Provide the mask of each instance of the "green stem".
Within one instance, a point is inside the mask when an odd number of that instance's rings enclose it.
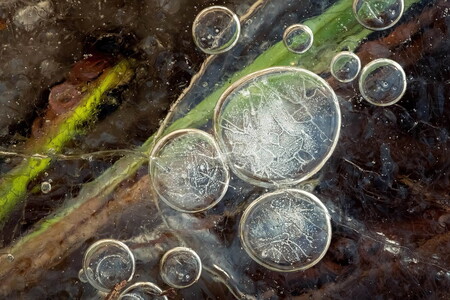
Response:
[[[32,157],[23,161],[2,178],[0,185],[0,223],[5,221],[7,217],[16,206],[26,195],[29,183],[50,166],[52,160],[51,155],[57,153],[61,152],[65,144],[75,137],[78,134],[80,134],[84,124],[89,121],[95,116],[104,94],[108,91],[122,84],[130,79],[132,73],[131,68],[130,61],[124,59],[111,69],[105,72],[90,88],[87,94],[81,101],[79,105],[61,122],[57,128],[50,128],[48,138],[39,141],[30,149],[32,153],[46,153],[50,156],[44,158]]]

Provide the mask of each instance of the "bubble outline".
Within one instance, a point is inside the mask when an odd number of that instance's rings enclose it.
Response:
[[[361,71],[361,61],[359,57],[354,53],[350,51],[341,51],[334,56],[330,64],[330,71],[333,77],[340,82],[345,83],[351,82],[357,78]],[[358,66],[358,70],[354,77],[353,77],[350,79],[342,80],[337,77],[333,69],[333,67],[334,63],[342,56],[351,56],[351,57],[356,59]]]
[[[400,2],[400,12],[398,16],[392,23],[387,26],[383,27],[372,27],[369,25],[368,25],[361,21],[356,10],[357,8],[357,1],[359,0],[353,0],[352,11],[353,9],[353,14],[358,23],[364,27],[370,30],[377,31],[379,31],[387,29],[393,26],[398,23],[398,21],[402,18],[404,11],[404,6],[405,8],[404,1],[405,0],[399,0]]]
[[[161,259],[160,264],[160,275],[163,281],[170,286],[176,288],[186,288],[191,286],[196,283],[199,279],[201,275],[202,271],[202,262],[200,258],[197,253],[193,250],[189,248],[185,247],[175,247],[166,252]],[[187,285],[177,285],[167,279],[167,276],[163,276],[163,267],[168,258],[171,254],[172,254],[178,252],[182,252],[191,254],[197,262],[199,267],[198,270],[197,274],[191,283]]]
[[[298,54],[302,54],[308,51],[311,47],[314,41],[314,35],[311,29],[311,28],[306,25],[302,24],[294,24],[286,28],[283,34],[283,42],[285,46],[290,52]],[[305,31],[311,38],[310,42],[308,43],[306,48],[304,50],[300,51],[295,50],[288,45],[286,39],[287,41],[287,35],[292,31],[296,29],[301,29]]]

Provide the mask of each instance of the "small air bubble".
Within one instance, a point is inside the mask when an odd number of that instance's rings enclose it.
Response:
[[[46,181],[45,181],[41,183],[41,192],[45,194],[49,193],[51,191],[52,187],[50,182]]]

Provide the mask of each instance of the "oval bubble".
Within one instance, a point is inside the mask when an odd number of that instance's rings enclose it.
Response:
[[[228,51],[237,43],[240,33],[240,22],[236,14],[227,8],[222,6],[211,6],[201,11],[196,17],[193,23],[192,30],[193,38],[196,45],[204,52],[208,54],[219,54]]]
[[[330,68],[332,76],[339,81],[344,83],[349,82],[355,79],[359,73],[361,67],[361,63],[359,58],[356,54],[347,51],[343,51],[334,56],[332,60]]]
[[[330,244],[331,238],[331,226],[329,213],[326,208],[318,198],[307,192],[299,190],[289,189],[266,194],[251,203],[243,213],[240,224],[240,236],[243,247],[252,259],[268,269],[281,272],[290,272],[308,269],[320,261],[325,254]]]
[[[365,66],[362,71],[359,80],[359,89],[365,100],[372,104],[379,106],[386,106],[394,104],[399,101],[404,94],[407,86],[406,77],[404,70],[398,63],[392,60],[382,58],[384,59],[376,59]]]
[[[190,286],[197,282],[200,277],[202,269],[202,263],[196,252],[191,249],[183,247],[176,247],[165,253],[161,260],[160,267],[160,274],[164,282],[170,286],[176,288],[185,288]]]
[[[404,9],[404,0],[354,0],[353,5],[353,9],[354,15],[358,22],[363,26],[369,29],[374,30],[383,30],[389,28],[393,26],[399,21],[402,16]]]
[[[139,282],[130,286],[123,291],[119,296],[118,300],[167,300],[166,296],[160,295],[164,292],[155,284],[150,282]]]
[[[283,41],[288,50],[294,53],[302,54],[309,50],[313,43],[313,33],[309,27],[305,25],[301,24],[295,24],[285,29],[283,36]]]
[[[307,179],[318,171],[332,154],[339,136],[341,119],[339,105],[334,91],[322,78],[307,70],[289,67],[275,67],[256,72],[241,79],[224,92],[216,106],[214,116],[214,129],[221,151],[225,154],[234,173],[242,179],[256,185],[267,187],[292,185]]]
[[[86,251],[83,262],[83,270],[79,274],[80,280],[86,280],[95,288],[101,291],[107,292],[114,288],[115,285],[125,280],[130,281],[133,277],[135,270],[135,260],[133,255],[129,248],[123,243],[119,241],[111,239],[103,239],[105,240],[100,240],[91,245]]]
[[[149,168],[152,179],[153,187],[162,200],[168,205],[173,208],[180,211],[192,213],[202,211],[211,208],[219,202],[227,191],[229,180],[229,171],[223,160],[217,144],[212,136],[200,130],[194,129],[185,129],[175,131],[161,139],[154,148],[151,155]]]

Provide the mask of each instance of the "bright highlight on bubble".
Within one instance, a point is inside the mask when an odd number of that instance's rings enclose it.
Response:
[[[302,54],[309,50],[313,43],[313,33],[309,27],[305,25],[301,24],[294,24],[286,29],[283,35],[283,41],[288,50],[294,53]]]
[[[374,30],[383,30],[389,28],[393,26],[399,21],[402,16],[404,9],[404,0],[354,0],[353,5],[353,9],[354,15],[358,22],[363,26],[369,29]]]
[[[355,53],[344,51],[337,54],[332,60],[330,68],[332,76],[341,82],[350,82],[356,78],[359,72],[361,67],[361,63],[359,58]]]
[[[111,239],[104,239],[96,242],[89,247],[86,252],[83,261],[83,267],[79,274],[80,281],[84,282],[88,282],[95,288],[101,291],[108,292],[115,287],[115,285],[125,280],[130,281],[133,277],[135,270],[135,260],[133,255],[129,248],[123,243],[119,241]]]
[[[266,194],[251,203],[243,213],[240,224],[240,239],[245,250],[251,258],[261,265],[272,270],[282,272],[290,272],[308,269],[320,261],[325,254],[330,244],[331,238],[331,228],[330,219],[327,209],[317,197],[305,191],[289,189]]]
[[[192,30],[193,38],[196,45],[204,52],[208,54],[219,54],[228,51],[237,43],[240,33],[240,22],[236,14],[227,8],[222,6],[212,6],[203,10],[198,14],[193,23]]]
[[[41,183],[41,192],[44,194],[46,194],[50,192],[52,188],[51,183],[47,181],[45,181]]]
[[[191,249],[183,247],[176,247],[165,253],[161,260],[160,267],[160,274],[164,282],[170,286],[176,288],[185,288],[190,286],[197,282],[200,277],[202,269],[202,263],[196,252]]]
[[[228,169],[223,160],[216,143],[213,137],[205,132],[195,129],[186,129],[172,132],[159,141],[151,154],[149,167],[152,178],[153,187],[162,200],[171,207],[177,210],[190,213],[202,211],[211,208],[221,200],[228,188],[229,176]]]
[[[365,66],[361,73],[359,81],[359,89],[362,96],[370,103],[379,106],[386,106],[394,104],[399,101],[404,94],[407,86],[406,77],[404,70],[397,62],[389,59],[376,59]]]
[[[258,71],[243,78],[232,85],[220,98],[215,109],[214,118],[214,131],[220,147],[234,173],[242,179],[256,185],[268,187],[292,185],[308,178],[317,172],[332,154],[338,139],[340,128],[340,111],[336,95],[328,83],[314,73],[300,68],[284,67],[277,67]]]

